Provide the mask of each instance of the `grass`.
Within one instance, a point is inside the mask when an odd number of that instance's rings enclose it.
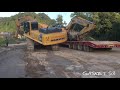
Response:
[[[0,46],[5,46],[6,45],[5,38],[0,38]],[[16,44],[16,40],[13,38],[9,38],[8,40],[9,44]]]
[[[25,42],[26,40],[26,38],[17,39],[10,37],[12,38],[8,38],[9,45],[10,44],[15,44],[19,42]],[[6,46],[5,38],[1,38],[0,36],[0,46]]]
[[[4,38],[0,38],[0,46],[5,46],[5,39]]]

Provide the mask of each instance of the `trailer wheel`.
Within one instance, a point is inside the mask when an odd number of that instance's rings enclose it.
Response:
[[[83,44],[83,51],[85,51],[85,46]]]
[[[89,52],[90,52],[90,47],[89,46],[85,46],[86,50],[84,51]]]
[[[76,44],[74,44],[75,50],[78,50],[78,45]]]
[[[87,46],[83,45],[83,51],[86,51],[86,47]]]
[[[78,50],[80,50],[80,45],[78,44],[77,48],[78,46]]]
[[[69,48],[72,49],[73,49],[73,45],[71,44],[69,44]]]
[[[78,50],[83,51],[83,45],[78,45]]]
[[[109,51],[113,49],[112,48],[108,48],[105,50]]]
[[[93,52],[94,49],[91,47],[89,47],[89,52]]]
[[[84,51],[88,52],[92,52],[93,50],[93,48],[88,46],[84,46]]]
[[[73,49],[78,50],[78,48],[77,44],[73,44]]]
[[[75,45],[73,44],[72,48],[73,46],[73,49],[75,49]]]

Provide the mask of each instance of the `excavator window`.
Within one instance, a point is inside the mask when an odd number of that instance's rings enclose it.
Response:
[[[75,31],[79,32],[85,27],[79,24],[76,23],[72,25],[70,29]]]
[[[24,29],[25,33],[29,32],[30,31],[30,27],[29,22],[24,22]]]
[[[51,33],[62,32],[62,29],[54,27],[50,28],[41,28],[39,31],[42,33],[47,34]]]
[[[38,22],[32,22],[31,24],[32,30],[38,30]]]

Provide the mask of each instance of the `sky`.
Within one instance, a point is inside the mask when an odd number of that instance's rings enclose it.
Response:
[[[63,16],[63,21],[66,21],[67,25],[69,23],[71,19],[70,16],[72,12],[42,12],[48,15],[51,19],[56,19],[57,18],[57,14],[58,16],[59,14]],[[19,13],[20,12],[0,12],[0,17],[9,17]],[[40,12],[35,12],[38,13]]]

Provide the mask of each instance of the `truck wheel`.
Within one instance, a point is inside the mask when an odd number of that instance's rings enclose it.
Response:
[[[86,51],[86,47],[87,46],[83,45],[83,51]]]
[[[78,46],[80,45],[76,44],[76,50],[78,50]]]
[[[89,52],[89,47],[84,45],[83,48],[85,52]]]
[[[88,46],[84,46],[84,51],[88,52],[92,52],[93,50],[94,49]]]
[[[88,52],[92,52],[93,50],[93,48],[88,46],[85,46],[85,51]]]
[[[78,50],[80,50],[80,45],[78,43],[77,48],[78,46]]]
[[[32,51],[34,51],[34,41],[28,38],[26,39],[27,41],[27,50]]]
[[[69,48],[72,49],[73,49],[73,45],[71,44],[69,44]]]
[[[57,45],[53,45],[51,46],[53,51],[58,51],[59,50],[59,46]]]
[[[91,47],[89,47],[89,52],[93,52],[95,50]]]
[[[73,49],[78,50],[78,48],[77,44],[73,44]]]
[[[89,46],[85,46],[86,50],[86,52],[90,52],[90,47]]]
[[[112,48],[108,48],[105,50],[109,51],[113,49]]]
[[[78,50],[83,51],[83,45],[78,45]]]

